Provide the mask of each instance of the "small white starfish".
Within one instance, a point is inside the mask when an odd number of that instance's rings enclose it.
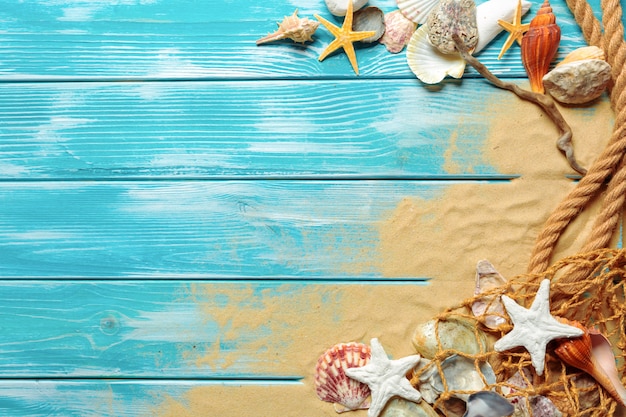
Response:
[[[501,352],[515,347],[522,346],[530,353],[532,364],[538,375],[542,375],[544,370],[546,346],[551,340],[581,336],[583,331],[575,327],[560,322],[553,317],[550,312],[549,302],[550,280],[545,278],[541,283],[530,309],[524,308],[504,294],[501,299],[514,326],[513,330],[496,342],[494,346],[496,351]]]
[[[406,377],[407,372],[416,366],[420,359],[420,355],[412,355],[396,360],[390,360],[376,337],[370,340],[371,350],[371,358],[369,363],[362,367],[354,368],[349,368],[345,370],[346,375],[352,378],[368,385],[370,389],[372,398],[371,404],[368,413],[368,417],[377,417],[391,397],[398,396],[416,402],[421,401],[421,395],[419,391],[414,388]]]

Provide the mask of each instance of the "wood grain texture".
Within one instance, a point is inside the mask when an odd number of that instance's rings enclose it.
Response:
[[[4,325],[0,337],[0,373],[3,378],[67,378],[166,379],[238,380],[294,382],[311,375],[318,356],[340,340],[368,340],[384,325],[388,330],[382,337],[386,342],[395,337],[392,327],[407,327],[399,333],[409,336],[420,311],[404,319],[400,326],[388,322],[407,313],[429,291],[424,283],[358,284],[344,283],[284,282],[272,280],[241,282],[205,281],[163,281],[147,283],[143,281],[104,282],[100,281],[56,281],[0,282],[0,319]],[[411,346],[407,336],[402,345]],[[399,299],[406,303],[397,307]],[[4,395],[0,382],[0,398]],[[351,321],[350,329],[343,326]]]
[[[129,0],[118,2],[95,0],[90,2],[29,0],[18,2],[3,0],[0,4],[0,80],[104,79],[256,79],[297,78],[318,79],[322,78],[351,79],[355,77],[345,54],[336,54],[319,63],[317,57],[332,38],[322,27],[316,33],[315,42],[305,46],[285,42],[257,47],[254,41],[277,28],[275,23],[298,8],[301,15],[311,17],[315,12],[330,18],[323,0],[289,1],[260,3],[242,0],[222,1],[149,1]],[[415,78],[408,67],[404,53],[394,55],[387,52],[383,45],[360,48],[357,53],[362,78]],[[519,48],[515,47],[500,61],[496,59],[505,36],[499,36],[490,47],[481,52],[480,59],[497,74],[506,77],[526,77],[520,60]],[[563,56],[575,48],[584,44],[580,31],[563,0],[551,1],[563,33],[559,56]],[[398,9],[394,0],[377,0],[374,4],[387,12]],[[468,70],[468,76],[478,76],[473,70]]]
[[[0,276],[7,277],[200,277],[318,277],[322,278],[361,277],[380,277],[380,256],[376,253],[379,236],[378,224],[406,195],[432,198],[455,182],[367,181],[328,181],[115,182],[82,182],[0,183]]]
[[[483,154],[492,122],[507,116],[508,110],[497,104],[507,93],[478,80],[446,82],[438,91],[422,88],[413,80],[325,81],[75,83],[19,83],[3,85],[0,97],[0,179],[115,179],[180,178],[324,177],[385,178],[475,178],[512,177],[516,172],[500,173]],[[452,139],[459,158],[452,172],[447,165],[449,148]],[[590,116],[596,110],[589,108],[580,111]]]
[[[130,416],[143,417],[230,417],[241,416],[243,411],[251,411],[260,416],[289,415],[294,410],[288,406],[293,398],[312,398],[316,402],[315,393],[302,383],[278,383],[269,381],[252,385],[245,381],[208,382],[204,381],[144,381],[42,380],[36,381],[22,380],[0,381],[0,415],[7,417],[122,417]],[[308,417],[336,417],[332,404],[326,403],[316,409],[310,407],[311,401],[303,401],[297,416]],[[364,412],[352,412],[354,416],[364,417]]]

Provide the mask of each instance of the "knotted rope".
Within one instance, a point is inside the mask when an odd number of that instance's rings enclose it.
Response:
[[[626,71],[624,67],[626,60],[626,44],[624,40],[624,28],[622,22],[622,11],[619,0],[602,0],[601,6],[603,13],[601,25],[586,0],[567,0],[567,3],[582,31],[585,39],[589,44],[600,47],[604,50],[607,61],[612,66],[612,85],[610,89],[611,105],[615,113],[614,129],[608,144],[586,174],[549,217],[537,238],[528,267],[529,273],[540,273],[547,268],[557,242],[569,223],[575,219],[601,190],[606,181],[612,176],[607,186],[601,210],[595,221],[591,234],[581,251],[588,251],[603,248],[607,246],[617,226],[626,193],[626,162],[625,158],[626,148]],[[585,273],[581,272],[573,275],[572,280]]]

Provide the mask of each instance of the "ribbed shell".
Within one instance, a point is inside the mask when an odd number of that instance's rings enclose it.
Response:
[[[364,403],[370,395],[370,390],[367,385],[350,378],[345,373],[345,369],[364,366],[369,362],[371,355],[371,350],[369,346],[361,343],[351,342],[337,344],[326,351],[318,360],[316,368],[315,382],[317,395],[321,400],[338,404],[348,410],[354,410],[365,407]]]
[[[301,18],[297,17],[298,9],[292,15],[284,17],[283,21],[278,23],[278,30],[256,41],[257,45],[284,39],[290,39],[295,42],[302,43],[313,40],[312,35],[317,29],[320,23],[316,21],[306,18]]]
[[[525,34],[522,39],[521,51],[522,61],[528,75],[532,91],[539,93],[544,93],[544,88],[542,80],[543,76],[549,71],[550,64],[556,54],[560,42],[561,32],[560,28],[556,23],[556,19],[548,0],[545,0],[535,17],[531,20],[529,30]]]

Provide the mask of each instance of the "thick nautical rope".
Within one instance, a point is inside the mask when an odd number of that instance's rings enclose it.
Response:
[[[583,32],[583,36],[589,44],[604,48],[607,61],[611,66],[613,83],[610,95],[612,107],[615,113],[614,129],[607,146],[575,188],[559,205],[549,217],[537,238],[527,270],[532,273],[540,273],[548,267],[555,247],[561,235],[569,224],[583,211],[585,207],[599,192],[609,177],[613,176],[608,186],[601,211],[596,220],[590,236],[582,251],[602,248],[607,246],[616,228],[623,205],[626,191],[626,163],[624,159],[626,152],[626,71],[624,67],[626,60],[626,44],[624,40],[624,30],[622,22],[622,11],[619,0],[602,0],[604,34],[600,24],[586,0],[568,0],[567,2]]]

